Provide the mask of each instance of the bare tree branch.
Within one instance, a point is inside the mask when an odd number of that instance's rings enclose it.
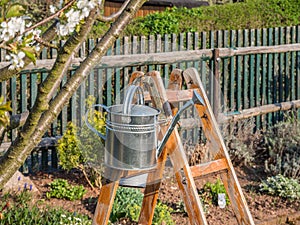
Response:
[[[118,11],[118,12],[115,13],[107,17],[103,16],[105,15],[101,15],[97,18],[101,21],[104,22],[108,22],[113,21],[118,17],[119,17],[130,1],[131,0],[126,0]]]

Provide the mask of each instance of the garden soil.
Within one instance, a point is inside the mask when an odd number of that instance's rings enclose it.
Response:
[[[56,208],[60,207],[73,212],[85,214],[92,218],[95,210],[98,194],[91,189],[85,181],[81,172],[74,172],[70,173],[63,172],[49,173],[40,173],[31,176],[31,179],[40,192],[34,195],[37,200],[41,200],[39,204],[51,206]],[[286,224],[300,225],[300,200],[292,202],[283,199],[262,194],[258,192],[258,187],[261,181],[266,175],[261,167],[237,167],[236,171],[239,181],[253,217],[255,224],[265,225]],[[189,219],[184,209],[182,198],[176,181],[173,174],[169,171],[162,183],[159,194],[159,199],[164,203],[173,208],[172,218],[175,224],[182,225],[190,224]],[[46,193],[49,189],[49,183],[57,178],[67,179],[71,184],[83,184],[88,191],[82,200],[72,201],[61,200],[52,198],[50,200],[45,197]],[[233,225],[238,224],[230,204],[224,209],[218,207],[211,204],[205,204],[204,207],[208,224],[215,225]],[[202,180],[196,180],[196,186],[200,189],[206,181],[213,182],[218,178],[217,175],[214,177],[209,177]],[[119,224],[135,224],[125,218],[120,220]]]

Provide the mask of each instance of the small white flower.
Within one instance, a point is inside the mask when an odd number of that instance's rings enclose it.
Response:
[[[84,8],[86,4],[86,0],[79,0],[77,3],[77,7],[80,9]]]
[[[24,63],[23,58],[25,57],[25,53],[21,51],[17,54],[17,55],[12,53],[10,54],[11,58],[10,59],[11,65],[9,67],[10,70],[16,69],[24,67]]]
[[[80,20],[85,18],[89,16],[90,10],[86,7],[82,9],[80,16]]]
[[[50,5],[50,11],[53,15],[56,11],[56,7],[52,5]]]
[[[4,22],[1,23],[1,27],[4,29],[1,29],[1,36],[0,34],[1,39],[4,39],[2,40],[7,41],[14,36],[14,35],[13,31],[9,28],[9,24],[8,23],[4,21]]]

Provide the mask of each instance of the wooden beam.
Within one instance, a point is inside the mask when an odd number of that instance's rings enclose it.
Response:
[[[121,55],[103,56],[97,67],[98,68],[119,67],[134,66],[138,66],[148,64],[170,64],[180,62],[205,60],[213,58],[213,49],[199,49],[201,50],[179,51],[156,53],[139,54]],[[263,46],[231,48],[218,48],[220,58],[232,57],[238,55],[260,54],[275,53],[280,53],[296,51],[300,51],[300,46],[299,42],[294,44],[279,45],[269,46]],[[38,71],[43,70],[47,71],[51,69],[56,59],[45,59],[41,60],[37,60],[35,65],[31,62],[22,72],[27,72],[38,70]],[[70,70],[73,66],[73,68],[78,67],[85,58],[74,58]],[[9,62],[0,62],[0,68],[2,68],[9,65]]]
[[[300,44],[298,43],[294,44],[277,45],[271,46],[259,46],[231,48],[220,48],[219,51],[219,57],[223,58],[226,57],[230,57],[240,55],[260,54],[275,53],[280,53],[296,51],[300,51]]]
[[[205,163],[196,165],[191,167],[192,175],[195,178],[199,178],[207,175],[212,173],[223,172],[227,170],[228,169],[228,165],[225,158],[223,158],[213,161],[212,161]]]
[[[236,121],[253,117],[253,116],[257,116],[273,112],[280,111],[285,111],[287,110],[300,108],[300,100],[293,100],[295,101],[284,102],[280,103],[270,104],[252,108],[230,113],[221,114],[219,122],[223,123],[226,122],[232,121]]]

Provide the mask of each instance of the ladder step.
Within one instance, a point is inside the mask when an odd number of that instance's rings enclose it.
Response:
[[[191,167],[192,176],[195,178],[197,178],[205,176],[212,173],[216,173],[224,171],[228,169],[228,165],[226,159],[224,158],[220,158],[222,159],[219,159],[205,163],[196,165]]]

